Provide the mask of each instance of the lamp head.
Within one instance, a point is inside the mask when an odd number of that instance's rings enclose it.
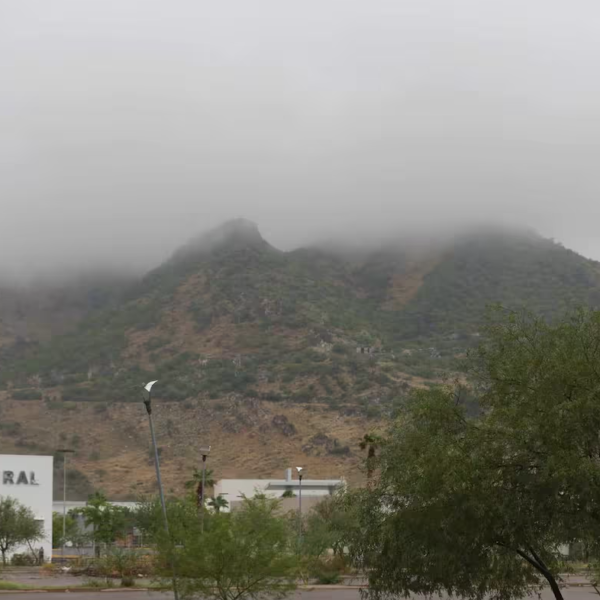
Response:
[[[207,456],[209,453],[210,455],[211,448],[210,444],[209,446],[201,446],[199,449],[202,456]]]
[[[157,383],[157,379],[153,381],[149,382],[142,388],[148,393],[146,398],[142,392],[143,399],[146,409],[148,415],[151,415],[151,393],[152,387]]]
[[[149,393],[151,393],[151,390],[154,385],[155,384],[156,384],[158,380],[153,380],[155,381],[148,382],[144,387],[145,390]]]

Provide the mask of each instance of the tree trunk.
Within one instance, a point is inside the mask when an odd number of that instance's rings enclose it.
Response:
[[[558,584],[554,577],[551,573],[547,571],[543,571],[543,575],[547,580],[555,596],[556,600],[564,600],[562,593]]]
[[[517,554],[523,558],[544,576],[548,582],[556,599],[557,600],[564,600],[563,596],[556,580],[544,562],[531,546],[527,547],[533,556],[530,556],[525,552],[517,548],[512,548]]]

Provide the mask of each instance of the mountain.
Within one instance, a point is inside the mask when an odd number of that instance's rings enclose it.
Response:
[[[359,250],[321,245],[283,253],[265,242],[255,224],[240,218],[188,242],[169,259],[138,282],[131,282],[99,307],[87,308],[64,333],[52,334],[47,341],[0,347],[1,450],[44,451],[67,443],[80,448],[76,460],[80,493],[97,486],[122,497],[153,489],[146,420],[138,398],[140,384],[156,378],[156,417],[167,483],[179,489],[198,458],[194,447],[209,442],[216,448],[211,460],[218,476],[276,475],[292,463],[304,464],[313,476],[360,478],[358,438],[401,404],[409,388],[458,376],[464,351],[476,344],[487,304],[499,302],[509,307],[525,306],[550,318],[571,306],[600,304],[600,265],[532,233],[489,230],[417,246],[399,238]]]

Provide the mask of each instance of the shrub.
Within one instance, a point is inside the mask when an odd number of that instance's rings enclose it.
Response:
[[[21,390],[14,390],[11,395],[13,400],[40,400],[43,398],[42,394],[39,390],[31,389],[23,389]]]
[[[327,571],[323,570],[316,577],[318,584],[325,585],[334,585],[340,583],[340,574],[334,571]]]
[[[329,450],[329,454],[346,456],[350,454],[351,450],[349,446],[347,445],[343,446],[339,445],[335,445],[334,447]]]
[[[348,347],[340,343],[335,343],[332,348],[332,352],[342,355],[348,354],[350,350],[349,349]]]
[[[18,554],[14,554],[11,559],[11,566],[33,566],[37,564],[37,559],[30,553],[20,553]]]
[[[8,421],[6,422],[0,422],[0,432],[7,435],[11,436],[20,435],[22,428],[21,423]]]
[[[150,352],[166,345],[169,343],[169,339],[158,337],[152,337],[145,345],[145,349]]]

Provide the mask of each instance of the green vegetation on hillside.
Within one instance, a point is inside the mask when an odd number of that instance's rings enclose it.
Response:
[[[598,265],[550,241],[533,236],[490,234],[458,240],[421,274],[422,282],[405,304],[394,308],[392,284],[410,269],[406,253],[389,246],[359,261],[312,248],[283,254],[267,244],[247,223],[242,236],[213,235],[211,243],[196,241],[132,287],[120,305],[97,311],[81,322],[74,332],[53,338],[49,343],[29,346],[3,361],[0,383],[12,386],[12,399],[41,399],[46,390],[59,387],[62,401],[129,401],[137,398],[134,388],[149,379],[160,379],[163,398],[180,401],[200,395],[215,399],[232,393],[274,401],[319,402],[336,407],[354,404],[373,417],[389,410],[415,381],[424,384],[455,378],[465,352],[477,344],[487,305],[499,302],[510,308],[523,306],[547,317],[561,315],[569,306],[594,306],[600,301],[600,278]],[[206,355],[198,348],[225,333],[224,341]],[[135,352],[128,351],[134,334],[146,340]],[[188,323],[182,334],[173,323]]]
[[[532,236],[494,235],[472,238],[455,245],[428,275],[412,301],[398,317],[400,322],[399,335],[429,335],[433,333],[472,332],[481,328],[483,311],[487,305],[496,304],[515,309],[525,308],[545,317],[561,316],[571,307],[600,305],[600,270],[598,265],[551,241]]]

